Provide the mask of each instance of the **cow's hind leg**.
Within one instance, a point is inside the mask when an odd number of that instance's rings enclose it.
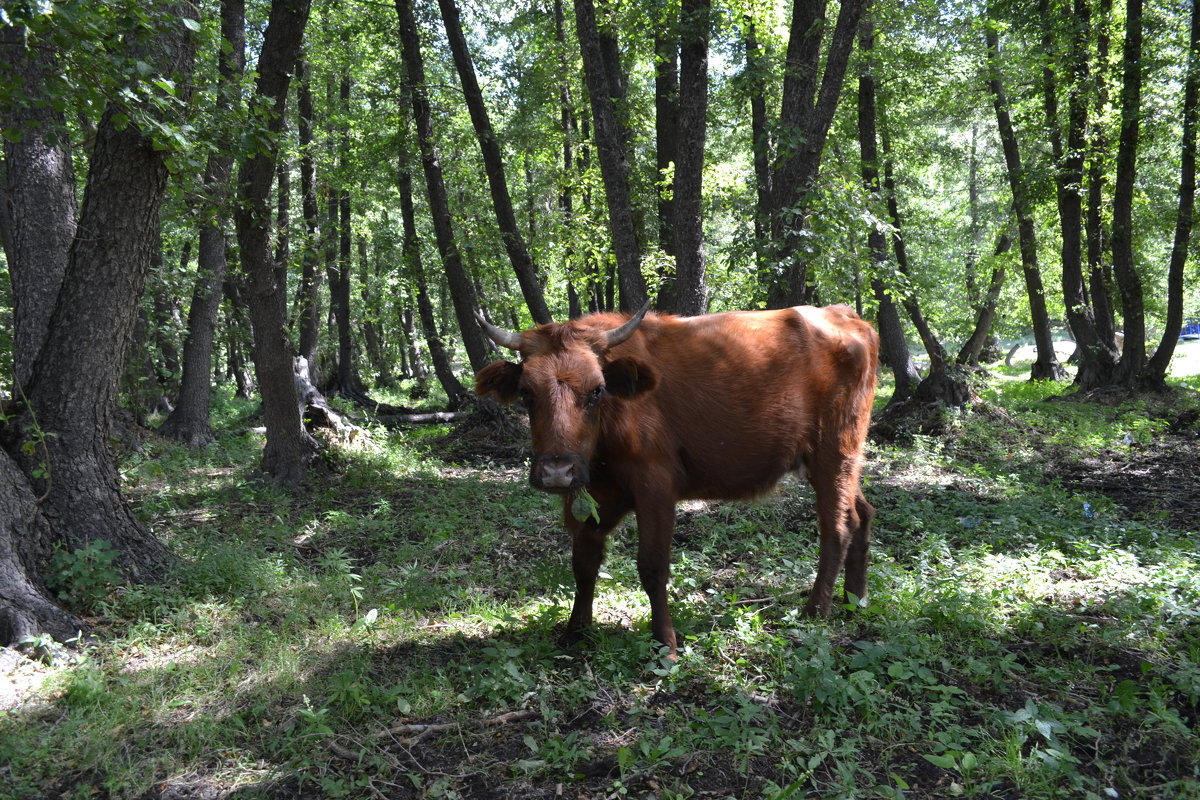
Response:
[[[853,568],[855,577],[847,584],[847,589],[865,591],[866,548],[868,541],[860,535],[867,530],[860,519],[861,511],[866,510],[856,502],[861,493],[858,487],[858,470],[845,458],[808,465],[808,478],[815,491],[819,533],[819,560],[814,584],[803,612],[809,616],[827,616],[831,609],[834,584],[844,565],[849,569]]]
[[[599,521],[590,517],[581,521],[573,516],[569,497],[564,503],[564,512],[566,527],[572,538],[572,565],[576,589],[572,612],[563,637],[564,644],[574,644],[592,623],[595,588],[598,572],[603,560],[607,536],[629,511],[628,505],[602,495],[596,498]]]

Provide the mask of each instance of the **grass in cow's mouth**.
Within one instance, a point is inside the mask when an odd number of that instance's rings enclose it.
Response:
[[[581,647],[558,647],[573,596],[568,541],[561,529],[561,501],[528,488],[520,446],[477,428],[383,432],[343,451],[307,494],[291,496],[257,482],[248,471],[262,442],[235,422],[246,409],[227,398],[217,409],[225,431],[217,445],[195,454],[158,442],[124,464],[125,485],[149,525],[185,559],[172,582],[162,587],[107,588],[95,609],[100,636],[75,663],[19,666],[0,729],[6,791],[17,797],[746,797],[969,797],[1026,798],[1195,797],[1200,791],[1200,616],[1195,471],[1200,449],[1195,398],[1114,407],[1042,400],[1062,387],[998,380],[989,391],[987,411],[946,420],[943,434],[870,447],[866,493],[878,511],[868,598],[815,622],[799,616],[816,566],[811,494],[793,482],[755,504],[682,504],[679,513],[671,600],[682,646],[679,662],[664,661],[648,635],[648,606],[637,579],[632,522],[614,534],[596,598],[596,624]]]

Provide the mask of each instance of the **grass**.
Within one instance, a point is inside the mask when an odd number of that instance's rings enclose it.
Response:
[[[572,598],[569,552],[553,501],[527,488],[519,451],[477,429],[373,430],[369,442],[333,452],[331,471],[295,496],[261,483],[251,474],[262,440],[237,426],[245,409],[226,397],[218,405],[220,442],[196,454],[158,441],[122,466],[126,491],[150,527],[182,557],[173,579],[161,587],[113,587],[92,553],[60,566],[90,591],[96,634],[73,663],[19,667],[32,686],[0,716],[0,795],[19,797],[447,797],[1193,798],[1200,795],[1200,559],[1195,518],[1156,511],[1130,500],[1172,479],[1154,453],[1190,454],[1194,482],[1199,402],[1194,395],[1114,406],[1045,400],[1065,387],[999,377],[989,384],[986,411],[951,418],[948,435],[871,447],[866,492],[878,509],[869,598],[816,622],[797,616],[816,565],[811,493],[793,483],[755,504],[685,504],[679,515],[671,601],[684,646],[678,663],[664,662],[648,637],[648,605],[637,581],[633,522],[615,532],[597,597],[597,628],[584,647],[562,651],[556,644]],[[1087,488],[1092,475],[1122,475],[1148,464],[1159,469],[1106,493]],[[1177,487],[1181,504],[1197,492],[1194,484]]]

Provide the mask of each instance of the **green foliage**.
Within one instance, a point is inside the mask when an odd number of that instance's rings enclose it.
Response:
[[[75,550],[57,549],[51,558],[45,578],[48,588],[70,606],[85,612],[96,611],[122,579],[114,565],[120,553],[106,540],[97,540]]]

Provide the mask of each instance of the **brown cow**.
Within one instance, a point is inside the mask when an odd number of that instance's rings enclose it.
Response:
[[[845,306],[713,314],[688,318],[639,312],[631,318],[606,312],[515,333],[479,320],[495,343],[519,352],[521,363],[496,361],[476,374],[476,393],[508,403],[522,397],[529,413],[533,452],[529,481],[535,488],[563,495],[564,517],[572,539],[576,595],[566,634],[572,640],[591,623],[596,580],[608,533],[632,510],[638,519],[638,573],[651,604],[653,636],[676,656],[676,640],[666,599],[676,502],[682,499],[726,500],[751,498],[769,491],[788,470],[805,474],[815,491],[820,538],[820,564],[803,613],[825,616],[830,610],[834,581],[845,565],[845,593],[865,597],[870,525],[875,511],[861,493],[860,475],[877,371],[878,338],[873,328]],[[584,487],[596,501],[599,519],[577,519],[571,508]]]

